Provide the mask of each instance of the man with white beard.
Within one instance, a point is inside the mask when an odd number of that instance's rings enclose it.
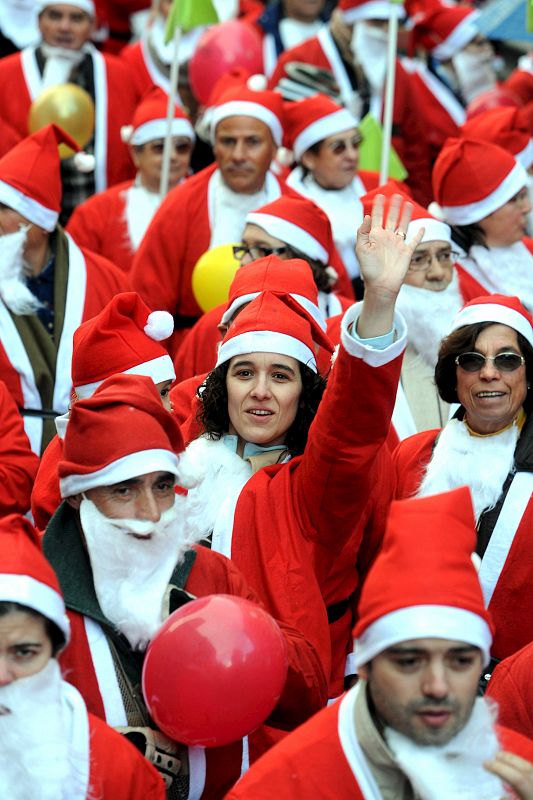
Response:
[[[0,796],[7,800],[163,800],[165,795],[163,782],[157,772],[137,751],[134,747],[99,719],[88,712],[79,691],[63,680],[58,663],[58,654],[69,644],[70,628],[63,599],[56,576],[40,551],[37,533],[27,519],[19,515],[9,515],[0,520],[0,742]]]
[[[32,46],[0,60],[0,115],[23,137],[28,135],[28,113],[33,102],[48,88],[67,83],[73,83],[85,90],[93,99],[95,106],[94,134],[85,147],[86,152],[94,155],[95,163],[93,172],[82,172],[73,158],[64,159],[60,165],[64,189],[61,222],[65,222],[74,208],[92,194],[133,176],[133,168],[126,148],[120,138],[120,128],[130,122],[137,99],[130,71],[120,59],[98,51],[90,41],[94,23],[94,0],[69,0],[68,4],[53,0],[38,0],[40,40],[39,46]]]
[[[81,322],[97,314],[114,295],[126,288],[124,275],[110,262],[98,255],[80,249],[58,224],[61,196],[58,145],[63,142],[77,149],[76,144],[56,126],[50,125],[22,141],[0,160],[0,379],[6,384],[23,415],[25,430],[34,452],[40,455],[54,434],[53,417],[68,411],[71,388],[72,335]]]
[[[221,555],[194,544],[202,537],[193,525],[181,525],[187,500],[173,489],[177,480],[187,486],[188,466],[179,425],[163,405],[152,379],[123,373],[105,381],[92,397],[74,403],[65,435],[63,457],[58,469],[62,496],[66,498],[48,525],[43,541],[45,554],[55,568],[64,594],[72,629],[72,643],[61,663],[69,680],[78,688],[91,711],[141,742],[147,757],[159,758],[172,797],[219,798],[237,780],[248,757],[241,742],[215,749],[187,748],[169,740],[153,727],[140,692],[143,651],[167,615],[194,597],[223,592],[256,601],[237,568]],[[287,645],[289,668],[286,686],[268,723],[286,730],[299,724],[326,703],[327,687],[317,655],[301,634],[280,622]],[[250,738],[250,756],[261,753],[261,729]]]
[[[469,491],[466,487],[428,498],[397,501],[391,505],[383,546],[363,585],[355,631],[354,654],[360,680],[341,700],[320,713],[270,751],[227,796],[225,800],[299,800],[310,797],[316,800],[499,800],[510,797],[505,781],[524,800],[531,800],[533,785],[533,741],[496,723],[497,709],[477,694],[479,676],[490,657],[493,625],[484,605],[480,584],[470,555],[475,547],[475,523]]]

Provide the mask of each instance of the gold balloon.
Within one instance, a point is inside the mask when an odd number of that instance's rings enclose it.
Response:
[[[28,118],[28,127],[31,134],[53,122],[60,127],[76,141],[80,148],[84,148],[91,139],[94,133],[95,115],[94,103],[87,91],[72,83],[65,83],[46,89],[31,105]],[[64,144],[60,144],[59,149],[61,159],[69,158],[74,154],[73,150]]]
[[[197,262],[192,272],[192,287],[195,298],[202,311],[208,311],[217,306],[227,302],[230,286],[240,263],[233,255],[232,244],[217,246],[203,254]]]

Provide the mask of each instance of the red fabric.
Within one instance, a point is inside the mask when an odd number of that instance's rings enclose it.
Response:
[[[431,189],[429,152],[427,134],[421,116],[412,113],[411,109],[422,101],[418,99],[416,86],[398,60],[396,66],[396,78],[393,114],[393,130],[392,143],[409,174],[406,181],[412,190],[415,197],[422,205],[427,205],[432,200]],[[279,57],[277,66],[269,81],[269,87],[275,87],[285,74],[285,64],[292,62],[302,62],[320,67],[329,71],[334,70],[317,37],[313,37],[302,44],[286,51]]]
[[[455,265],[458,276],[459,286],[460,292],[465,303],[477,297],[488,294],[487,290],[471,275],[464,268],[461,264],[457,263]]]
[[[20,141],[21,137],[8,122],[2,119],[0,122],[0,158],[2,157],[13,147]]]
[[[133,177],[135,171],[127,150],[120,137],[120,127],[130,123],[138,98],[134,90],[130,72],[118,58],[104,54],[107,82],[107,185],[109,186]],[[0,116],[6,121],[23,137],[28,135],[27,122],[31,101],[22,68],[21,57],[19,53],[0,59]]]
[[[533,739],[533,683],[532,679],[533,657],[533,643],[530,643],[517,652],[499,663],[493,673],[487,688],[487,695],[498,703],[498,718],[503,725],[528,737]]]
[[[147,68],[140,41],[127,45],[121,50],[120,55],[129,68],[137,94],[141,97],[155,85]]]
[[[107,258],[123,271],[128,272],[133,261],[134,253],[129,235],[125,212],[125,195],[127,191],[133,184],[133,180],[128,180],[92,196],[75,209],[68,222],[66,229],[80,247],[86,248]]]
[[[521,104],[525,105],[533,100],[533,75],[528,71],[517,68],[512,72],[503,84],[504,87],[511,91],[511,93],[517,97]]]
[[[130,742],[96,716],[89,714],[90,758],[89,788],[88,797],[103,800],[165,800],[166,794],[164,782],[157,771],[139,752]]]
[[[365,796],[360,789],[340,742],[338,732],[338,718],[339,702],[322,711],[267,753],[241,780],[226,796],[225,800],[273,800],[301,800],[306,797],[315,800],[364,800]],[[504,748],[531,761],[533,760],[533,742],[512,730],[497,726],[498,738]]]
[[[63,454],[63,444],[61,439],[56,435],[49,444],[42,455],[37,473],[31,492],[31,510],[37,529],[43,533],[51,518],[61,503],[61,499],[57,470],[58,464]]]
[[[32,451],[17,407],[4,383],[0,381],[0,517],[15,513],[26,514],[30,506],[30,496],[39,465],[39,458]]]

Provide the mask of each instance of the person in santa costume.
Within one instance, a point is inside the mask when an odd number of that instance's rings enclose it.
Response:
[[[278,93],[253,89],[247,85],[234,88],[225,93],[212,113],[211,132],[216,162],[171,191],[157,212],[134,258],[131,275],[132,285],[151,307],[164,308],[174,315],[177,329],[182,333],[197,320],[201,312],[192,291],[191,278],[193,267],[204,252],[219,245],[239,242],[247,213],[279,197],[287,189],[269,169],[277,147],[282,143],[283,121],[283,101]],[[177,346],[180,337],[175,336],[173,344]]]
[[[186,498],[174,491],[177,480],[188,486],[194,481],[183,453],[183,442],[178,424],[163,406],[152,378],[122,373],[106,380],[92,396],[74,403],[65,435],[63,457],[58,468],[62,498],[66,498],[50,522],[43,538],[44,552],[57,573],[64,595],[72,630],[71,644],[60,661],[67,678],[81,693],[90,711],[138,741],[146,741],[146,755],[154,760],[166,778],[170,797],[220,798],[238,777],[248,757],[254,758],[254,740],[244,752],[242,742],[208,751],[181,746],[154,729],[140,692],[143,655],[150,640],[170,613],[195,597],[219,593],[239,596],[255,601],[255,596],[235,566],[218,554],[196,544],[203,538],[200,526],[184,525],[188,513]],[[326,683],[317,654],[299,632],[280,621],[287,647],[288,669],[286,685],[269,721],[287,731],[299,724],[326,703]]]
[[[73,390],[70,403],[92,396],[103,381],[113,375],[121,373],[143,375],[152,379],[160,395],[163,406],[171,411],[170,388],[175,378],[174,367],[163,342],[171,336],[174,322],[168,312],[151,311],[134,291],[116,294],[100,313],[81,324],[74,333],[73,342],[71,374]],[[38,529],[44,531],[49,521],[61,503],[57,466],[62,457],[63,449],[62,444],[69,418],[68,411],[54,421],[57,433],[42,455],[40,466],[31,495],[32,516]]]
[[[62,204],[62,222],[66,221],[74,208],[92,194],[131,177],[134,172],[127,150],[120,138],[120,128],[131,120],[137,100],[131,76],[126,66],[116,57],[100,53],[89,41],[94,21],[94,6],[92,0],[74,0],[65,4],[52,0],[39,0],[39,27],[42,39],[38,46],[31,46],[0,61],[0,115],[24,137],[28,135],[28,115],[32,104],[47,88],[69,82],[79,86],[90,94],[95,104],[95,120],[94,135],[85,147],[87,153],[94,154],[94,171],[80,171],[79,164],[70,158],[61,161],[61,172],[64,189]]]
[[[500,800],[508,796],[501,778],[515,786],[502,772],[497,756],[502,750],[533,761],[533,741],[496,724],[494,708],[483,698],[476,697],[481,670],[489,660],[493,626],[486,610],[471,554],[475,541],[475,526],[469,491],[465,487],[430,498],[393,502],[382,549],[371,570],[362,590],[359,619],[354,631],[354,652],[360,680],[342,699],[314,717],[265,756],[227,796],[227,800],[312,797],[321,800],[352,798],[368,800],[447,800],[454,798]]]
[[[325,320],[345,311],[353,301],[352,287],[334,245],[329,221],[325,213],[312,202],[303,198],[284,196],[247,214],[240,245],[235,246],[234,250],[243,267],[252,263],[261,262],[256,270],[238,271],[230,287],[228,302],[204,313],[183,339],[174,359],[177,380],[182,381],[210,371],[215,366],[217,349],[232,316],[263,289],[309,295],[312,303],[319,308]],[[300,270],[293,272],[294,259],[306,261],[312,270],[312,276],[304,269],[307,288],[303,290],[291,285],[291,279],[299,280]],[[320,359],[320,372],[329,371],[329,357]],[[269,256],[268,277],[261,266]],[[291,269],[287,270],[281,262],[291,261]],[[236,301],[242,296],[242,304]]]
[[[34,452],[40,454],[54,433],[53,418],[67,410],[71,389],[70,372],[73,333],[82,321],[98,313],[115,293],[125,288],[125,277],[113,264],[100,256],[79,248],[58,224],[61,196],[58,144],[64,142],[76,150],[76,143],[56,126],[50,125],[23,140],[0,160],[0,379],[4,381],[24,416],[24,426]]]
[[[516,609],[527,605],[532,599],[530,573],[530,533],[533,516],[533,464],[531,458],[531,417],[533,366],[533,318],[517,298],[490,294],[472,300],[458,313],[441,345],[435,375],[440,396],[447,402],[460,404],[459,410],[443,429],[422,432],[401,443],[395,455],[398,480],[397,496],[424,496],[465,484],[471,488],[477,524],[477,552],[481,559],[480,579],[485,599],[495,623],[494,656],[498,660],[510,655],[533,639],[533,629],[529,615],[516,615]]]
[[[31,449],[18,409],[5,384],[0,380],[0,518],[12,513],[28,513],[30,506],[30,497],[39,465],[39,460],[37,456]]]
[[[93,196],[77,207],[70,218],[66,229],[78,244],[102,255],[110,260],[123,270],[128,272],[135,254],[149,225],[161,202],[159,191],[164,142],[167,126],[166,115],[168,99],[164,91],[154,86],[146,95],[137,107],[131,125],[122,128],[122,138],[129,145],[130,153],[137,169],[136,179],[121,183]],[[171,130],[172,140],[169,180],[169,190],[181,183],[188,176],[191,154],[195,139],[194,131],[190,122],[179,107],[175,106]]]
[[[277,88],[289,99],[310,96],[309,77],[305,78],[303,90],[298,95],[298,81],[288,76],[295,63],[319,68],[319,79],[316,83],[316,92],[324,91],[326,87],[320,71],[327,70],[333,77],[333,85],[327,90],[359,120],[370,112],[378,122],[382,120],[384,88],[387,64],[387,25],[390,14],[404,15],[402,6],[381,0],[340,0],[328,26],[323,28],[318,35],[301,44],[286,51],[281,55],[269,85]],[[422,102],[415,83],[397,59],[394,102],[392,143],[409,175],[407,182],[418,202],[427,203],[430,199],[430,158],[428,142],[422,114],[412,112]]]
[[[70,640],[70,626],[57,577],[40,550],[36,533],[29,521],[19,514],[9,514],[0,520],[0,726],[2,745],[0,757],[0,795],[11,800],[38,798],[45,800],[161,800],[165,797],[164,783],[156,771],[129,742],[88,711],[80,693],[62,678],[58,660]]]

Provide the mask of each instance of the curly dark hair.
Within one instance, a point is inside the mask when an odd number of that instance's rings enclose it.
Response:
[[[467,254],[473,245],[480,245],[488,249],[488,246],[485,239],[485,235],[479,223],[470,223],[472,224],[459,226],[460,225],[451,226],[452,234],[452,240]]]
[[[457,380],[456,376],[457,368],[454,360],[459,354],[474,350],[476,341],[481,332],[495,323],[489,321],[472,324],[461,327],[442,340],[439,351],[435,372],[435,381],[440,397],[448,403],[455,403],[459,402],[456,389]],[[526,378],[528,385],[533,382],[533,348],[525,338],[517,331],[517,337],[519,349],[525,360]],[[524,409],[528,414],[533,406],[533,392],[528,390],[524,405]]]
[[[204,383],[197,389],[197,395],[201,401],[197,416],[197,421],[203,432],[208,434],[209,438],[218,439],[229,431],[228,397],[226,379],[230,362],[228,361],[215,368],[207,377]],[[309,429],[315,416],[326,385],[326,380],[308,367],[299,363],[302,382],[302,390],[298,410],[294,421],[286,435],[285,443],[292,456],[302,454],[306,445]]]
[[[57,624],[39,612],[25,605],[10,601],[0,601],[0,617],[13,612],[24,612],[37,619],[41,619],[44,624],[45,630],[50,640],[52,647],[52,656],[54,657],[66,646],[66,639],[64,634]]]

